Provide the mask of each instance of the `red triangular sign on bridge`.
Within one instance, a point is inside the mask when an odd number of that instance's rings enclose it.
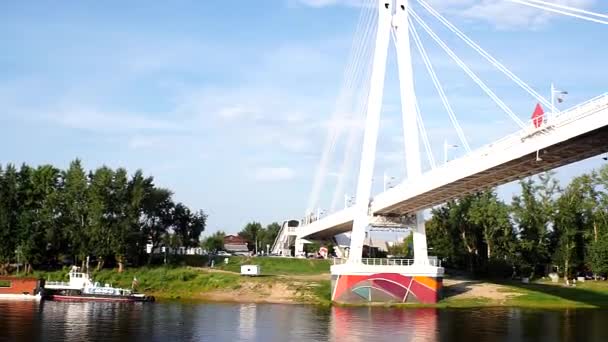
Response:
[[[544,111],[540,103],[537,103],[536,107],[532,115],[532,120],[535,128],[539,128],[542,124],[544,120]]]

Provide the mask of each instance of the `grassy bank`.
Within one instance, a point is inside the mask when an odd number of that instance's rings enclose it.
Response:
[[[260,266],[263,274],[268,275],[312,275],[329,274],[330,270],[330,260],[316,259],[297,259],[273,257],[257,257],[253,258],[245,257],[230,257],[228,265],[223,263],[224,258],[220,258],[216,261],[215,268],[238,273],[241,265],[252,264]]]
[[[323,260],[268,258],[252,258],[230,257],[228,264],[223,264],[223,258],[217,260],[214,268],[178,267],[157,267],[129,269],[122,273],[107,269],[93,273],[93,279],[103,284],[107,283],[119,287],[130,287],[133,279],[137,277],[139,284],[138,291],[153,295],[160,299],[201,300],[243,302],[302,303],[330,305],[329,261]],[[513,282],[494,282],[474,280],[457,280],[446,278],[444,282],[444,297],[439,303],[432,305],[397,305],[405,307],[467,308],[499,306],[533,308],[608,308],[608,281],[578,283],[576,287],[567,287],[562,284],[543,282],[524,284]],[[258,277],[242,277],[238,273],[242,264],[260,264],[263,276]],[[37,272],[33,275],[49,280],[67,280],[68,269],[51,272]]]
[[[215,268],[176,266],[130,268],[119,274],[114,268],[93,272],[92,276],[95,281],[117,287],[130,288],[134,277],[138,280],[137,290],[154,296],[159,299],[168,299],[253,302],[300,303],[304,303],[328,305],[330,295],[329,264],[327,260],[286,259],[274,258],[258,258],[230,257],[228,264],[223,263],[224,258],[219,258]],[[36,271],[32,276],[55,281],[67,281],[69,269],[65,269],[50,272]],[[243,277],[238,274],[242,264],[260,264],[263,274],[259,277]]]
[[[608,308],[608,282],[602,281],[589,281],[582,283],[578,283],[575,287],[567,286],[561,283],[539,282],[524,284],[517,282],[466,281],[462,283],[453,284],[444,287],[444,298],[436,306],[441,307],[489,307],[500,306],[530,308],[558,309],[563,308]],[[447,284],[451,282],[446,279]]]

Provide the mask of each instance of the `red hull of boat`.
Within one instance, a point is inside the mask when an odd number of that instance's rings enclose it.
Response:
[[[113,298],[109,297],[79,296],[57,295],[52,295],[47,298],[50,300],[56,301],[75,302],[92,302],[90,301],[97,302],[136,302],[137,300],[133,298],[124,298],[117,297]]]

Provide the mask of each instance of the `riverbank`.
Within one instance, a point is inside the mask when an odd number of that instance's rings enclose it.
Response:
[[[329,262],[324,260],[268,258],[249,258],[230,257],[226,265],[221,258],[213,268],[205,267],[160,267],[128,268],[122,274],[112,270],[104,270],[93,273],[93,278],[97,281],[121,287],[130,287],[135,277],[139,283],[137,290],[154,296],[160,300],[190,300],[224,302],[269,303],[331,305],[330,292]],[[542,308],[608,308],[608,281],[590,281],[579,283],[574,287],[544,282],[525,284],[514,282],[497,282],[462,279],[454,279],[447,277],[444,281],[443,298],[439,303],[432,305],[397,304],[396,306],[409,307],[463,308],[504,306],[509,307]],[[239,274],[241,264],[261,264],[262,276],[256,277],[244,277]],[[35,276],[51,280],[67,280],[67,269],[50,272],[36,272]]]

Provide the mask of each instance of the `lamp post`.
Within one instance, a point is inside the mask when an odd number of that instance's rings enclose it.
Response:
[[[551,115],[552,119],[554,117],[556,112],[557,112],[555,104],[555,102],[556,98],[559,103],[563,102],[563,95],[567,95],[569,93],[566,91],[564,91],[556,89],[553,83],[551,83]],[[557,98],[556,96],[557,93]]]
[[[317,208],[317,215],[316,219],[319,220],[321,216],[322,215],[326,213],[327,212],[323,209],[319,208]]]
[[[351,202],[355,199],[353,197],[346,194],[344,196],[344,207],[345,209],[349,207],[353,202]]]
[[[395,179],[395,177],[390,176],[392,177],[387,176],[386,172],[384,172],[383,177],[383,189],[384,193],[387,189],[387,187],[390,189],[392,187],[390,183],[391,181]]]
[[[453,144],[448,144],[447,140],[444,140],[443,148],[444,150],[444,164],[447,163],[448,159],[448,149],[452,148],[456,148],[460,146]]]

